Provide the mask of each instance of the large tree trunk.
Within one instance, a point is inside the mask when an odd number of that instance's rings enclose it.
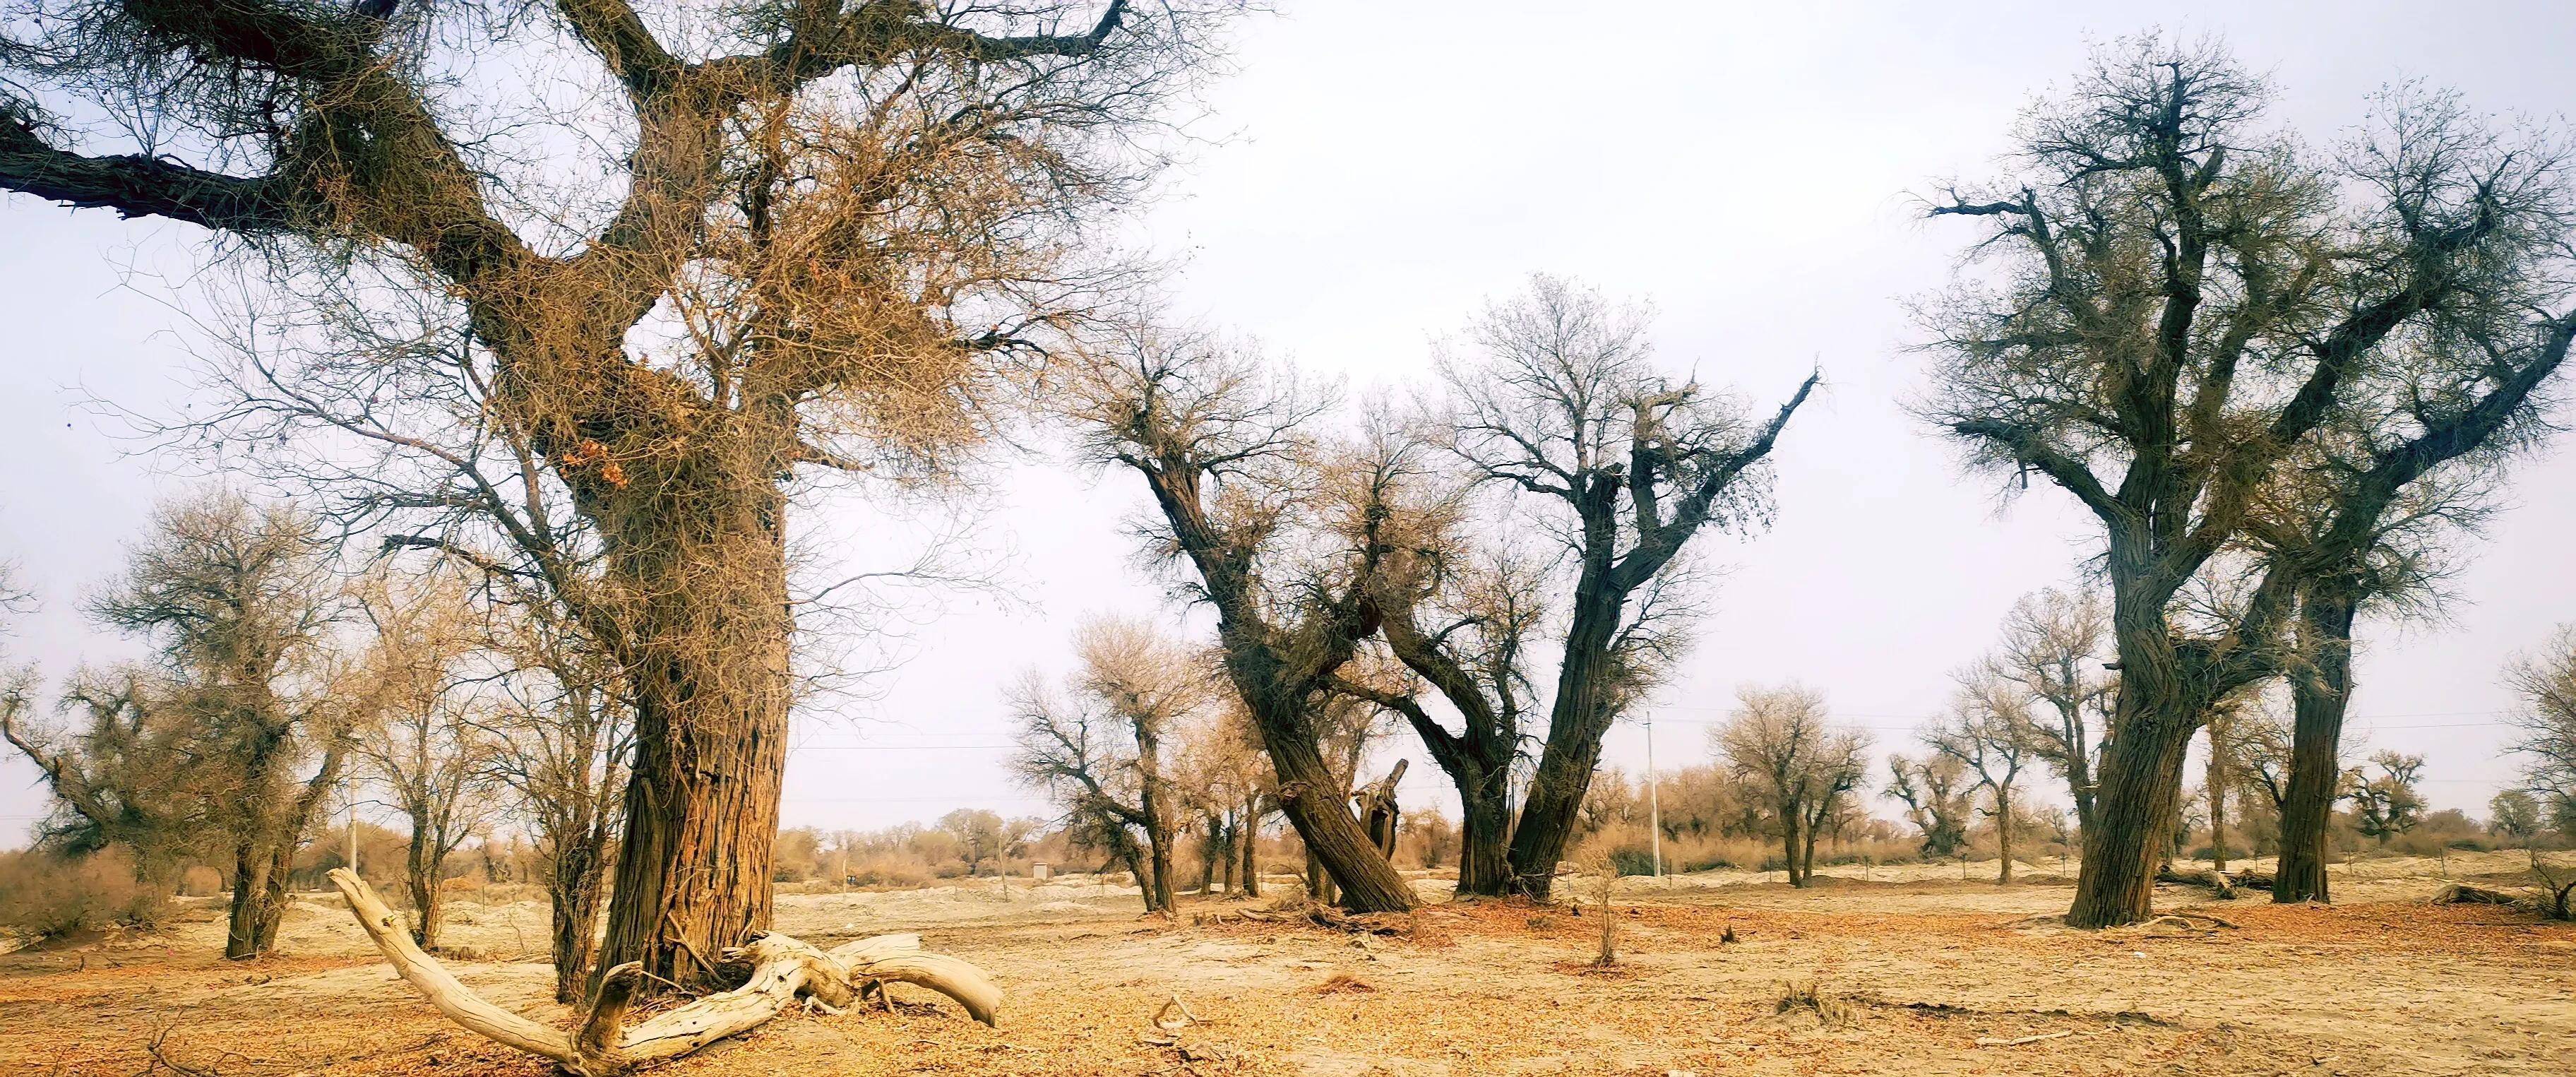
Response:
[[[2330,901],[2326,864],[2326,842],[2340,774],[2339,741],[2352,684],[2350,647],[2356,604],[2346,597],[2319,586],[2302,601],[2301,620],[2310,667],[2293,673],[2294,728],[2290,776],[2280,818],[2280,848],[2273,889],[2275,902]]]
[[[1160,767],[1159,732],[1146,722],[1135,722],[1134,726],[1140,776],[1140,808],[1143,816],[1151,878],[1139,880],[1149,912],[1177,914],[1172,876],[1174,863],[1172,812]]]
[[[1472,790],[1462,789],[1462,826],[1457,893],[1498,897],[1509,892],[1513,879],[1507,847],[1510,816],[1506,782],[1498,779],[1480,784]]]
[[[2075,901],[2067,917],[2070,925],[2089,929],[2142,922],[2151,915],[2152,888],[2159,851],[2171,842],[2170,818],[2178,801],[2187,745],[2196,724],[2193,709],[2138,713],[2123,724],[2105,753],[2093,827],[2086,833]],[[2122,712],[2131,712],[2131,704],[2124,698]],[[2132,691],[2124,678],[2123,696]]]
[[[1795,887],[1803,887],[1806,882],[1801,870],[1800,845],[1800,832],[1804,814],[1794,802],[1784,802],[1781,806],[1782,833],[1784,856],[1789,884]]]
[[[788,723],[790,630],[783,539],[784,501],[770,484],[775,462],[727,468],[696,460],[655,481],[657,496],[622,499],[593,513],[611,539],[610,577],[629,592],[625,665],[635,699],[635,746],[601,968],[639,961],[649,984],[667,981],[692,989],[722,989],[715,956],[768,929],[772,911],[772,874]]]
[[[1615,715],[1608,678],[1613,675],[1608,655],[1621,615],[1621,601],[1598,597],[1608,584],[1595,578],[1609,572],[1607,565],[1587,565],[1576,593],[1597,596],[1579,604],[1569,628],[1548,733],[1511,841],[1509,856],[1514,888],[1536,900],[1546,900],[1577,821],[1580,808],[1599,763],[1602,739]]]
[[[236,843],[226,943],[224,955],[227,959],[246,959],[264,952],[267,947],[262,938],[262,926],[267,921],[266,908],[270,898],[269,876],[274,859],[255,843],[246,840]]]
[[[1269,722],[1263,723],[1279,785],[1281,808],[1338,894],[1340,903],[1353,912],[1389,912],[1410,910],[1416,902],[1410,887],[1377,849],[1348,807],[1348,798],[1310,741],[1295,735],[1267,737]]]

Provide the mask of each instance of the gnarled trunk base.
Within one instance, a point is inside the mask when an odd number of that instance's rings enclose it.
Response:
[[[580,1028],[569,1034],[498,1007],[474,993],[416,945],[400,919],[353,873],[337,868],[329,874],[364,929],[400,975],[446,1015],[468,1029],[502,1044],[550,1059],[568,1073],[588,1077],[626,1073],[639,1064],[673,1059],[756,1027],[800,1004],[836,1011],[888,981],[908,982],[935,990],[959,1002],[975,1020],[995,1026],[1002,993],[977,967],[959,959],[920,951],[918,935],[891,935],[859,940],[825,951],[783,935],[767,935],[722,955],[726,961],[751,964],[751,976],[738,988],[704,997],[629,1026],[623,1018],[645,974],[639,963],[628,962],[608,972]]]

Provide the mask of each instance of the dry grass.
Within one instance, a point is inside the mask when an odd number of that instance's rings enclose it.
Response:
[[[2563,1074],[2565,1045],[2576,1040],[2576,928],[2497,906],[2430,906],[2440,866],[2373,860],[2368,875],[2337,879],[2339,907],[2208,904],[2195,888],[2166,889],[2159,903],[2176,911],[2219,914],[2234,929],[2081,931],[2023,922],[2065,906],[2066,888],[1918,880],[1844,883],[1796,893],[1776,884],[1686,878],[1667,889],[1632,879],[1619,894],[1620,965],[1599,971],[1596,915],[1502,901],[1428,905],[1417,938],[1359,935],[1298,920],[1144,921],[1133,896],[1082,879],[1002,896],[976,887],[784,898],[780,928],[818,942],[906,927],[990,970],[1011,994],[999,1031],[971,1024],[943,1000],[898,986],[894,1012],[794,1017],[660,1071],[678,1077],[774,1074],[1546,1074],[1553,1073],[1956,1074]],[[289,916],[285,957],[245,966],[214,958],[214,924],[185,924],[145,941],[0,957],[0,1072],[132,1075],[148,1068],[153,1039],[172,1062],[233,1077],[313,1073],[539,1076],[544,1067],[450,1027],[373,958],[342,910],[305,902]],[[459,964],[462,978],[502,1004],[560,1022],[541,963]],[[541,906],[477,907],[455,941],[506,953],[513,931],[542,922]],[[1155,1024],[1155,1014],[1177,996],[1193,1018],[1176,1029]],[[2508,866],[2453,856],[2453,874]]]

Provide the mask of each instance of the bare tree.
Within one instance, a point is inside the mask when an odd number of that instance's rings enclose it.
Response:
[[[2426,805],[2415,788],[2425,761],[2422,756],[2407,756],[2390,750],[2372,754],[2369,762],[2378,772],[2360,766],[2344,774],[2344,795],[2352,802],[2356,826],[2363,836],[2374,838],[2383,847],[2395,836],[2411,831],[2421,822]]]
[[[2148,916],[2158,834],[2180,796],[2185,746],[2213,703],[2277,670],[2298,584],[2269,574],[2228,625],[2195,624],[2176,599],[2242,541],[2275,470],[2299,456],[2375,378],[2389,346],[2425,337],[2531,293],[2534,254],[2559,242],[2558,154],[2546,147],[2506,147],[2453,111],[2417,108],[2398,90],[2385,111],[2391,121],[2334,162],[2313,162],[2292,137],[2257,128],[2268,90],[2217,46],[2180,47],[2149,36],[2104,48],[2070,93],[2034,107],[2018,131],[2020,171],[1979,192],[1949,191],[1929,211],[1988,222],[1979,253],[1997,275],[1963,285],[1922,312],[1943,362],[1925,415],[1968,447],[1979,464],[2023,476],[2035,470],[2087,507],[2103,526],[2113,639],[2121,675],[2071,922],[2088,928],[2135,922]]]
[[[2110,612],[2098,591],[2069,591],[2050,588],[2020,598],[2005,621],[2003,647],[1986,663],[1992,675],[2009,680],[2046,707],[2045,712],[2032,711],[2027,740],[2032,751],[2067,782],[2079,832],[2091,824],[2099,739],[2090,726],[2107,715],[2117,682],[2101,670]]]
[[[1154,561],[1186,572],[1185,594],[1215,609],[1222,668],[1261,735],[1275,774],[1280,807],[1353,910],[1390,911],[1412,908],[1414,893],[1376,848],[1348,807],[1347,774],[1337,778],[1324,755],[1318,718],[1338,676],[1377,627],[1371,580],[1391,547],[1388,493],[1421,469],[1404,444],[1387,440],[1339,449],[1327,448],[1313,429],[1328,405],[1286,377],[1269,377],[1257,356],[1205,333],[1139,324],[1103,336],[1064,388],[1064,404],[1081,431],[1083,454],[1093,464],[1130,470],[1146,482],[1156,517],[1145,529]]]
[[[1955,760],[1976,777],[1975,788],[1984,790],[1990,799],[1989,817],[1994,820],[1999,850],[1999,886],[2013,882],[2016,783],[2027,758],[2034,755],[2027,737],[2033,721],[2007,681],[1971,672],[1964,681],[1949,721],[1931,731],[1924,740],[1932,751]]]
[[[1076,647],[1080,668],[1060,695],[1032,673],[1012,692],[1009,703],[1020,724],[1012,766],[1025,782],[1060,798],[1077,820],[1131,866],[1149,912],[1177,912],[1173,874],[1182,796],[1165,749],[1211,701],[1212,686],[1200,657],[1143,622],[1094,619],[1077,630]]]
[[[352,748],[365,771],[390,794],[391,803],[410,823],[405,869],[413,913],[412,938],[426,951],[438,948],[447,858],[480,826],[490,790],[488,726],[469,710],[476,704],[458,683],[469,673],[464,664],[484,645],[479,619],[456,580],[435,575],[414,582],[376,577],[363,582],[357,606],[374,628],[374,642],[355,670],[367,682],[372,713],[361,715]]]
[[[1417,490],[1400,504],[1412,541],[1395,544],[1379,576],[1375,605],[1382,616],[1380,634],[1389,652],[1460,717],[1454,733],[1408,692],[1372,689],[1343,678],[1340,687],[1403,716],[1455,787],[1461,799],[1463,836],[1457,894],[1502,895],[1514,886],[1507,850],[1512,775],[1535,694],[1528,667],[1531,644],[1542,628],[1545,571],[1539,560],[1511,549],[1507,540],[1470,540],[1466,534],[1486,524],[1468,514],[1464,489],[1442,483]]]
[[[1922,835],[1920,850],[1927,856],[1944,858],[1957,855],[1967,841],[1968,818],[1973,810],[1973,788],[1966,784],[1964,765],[1951,754],[1935,751],[1918,761],[1898,753],[1889,757],[1891,781],[1885,792],[1906,805],[1907,817]]]
[[[484,757],[491,779],[508,790],[533,831],[545,864],[551,923],[550,953],[556,974],[556,999],[567,1004],[581,1003],[604,970],[593,963],[616,838],[633,726],[629,704],[597,644],[552,605],[511,601],[487,610],[487,638],[507,659],[512,669],[497,681],[503,702],[482,716],[489,750]]]
[[[150,640],[158,653],[159,675],[147,684],[156,689],[126,704],[159,711],[187,738],[209,780],[211,821],[231,842],[233,893],[225,956],[243,959],[273,950],[291,864],[346,759],[352,715],[366,708],[344,699],[333,633],[342,608],[331,552],[309,517],[282,506],[259,505],[232,493],[214,493],[160,507],[148,535],[131,549],[122,574],[91,603],[100,621]]]
[[[489,420],[521,430],[600,535],[619,607],[614,642],[635,703],[637,754],[606,949],[609,961],[643,960],[654,982],[712,983],[714,956],[765,928],[788,693],[782,478],[803,469],[900,472],[977,436],[999,375],[1097,290],[1105,271],[1083,259],[1087,224],[1136,195],[1162,162],[1139,135],[1204,64],[1213,8],[1175,1],[1133,13],[1128,3],[854,4],[778,0],[650,19],[619,0],[488,10],[394,3],[137,3],[39,4],[0,62],[0,186],[72,205],[167,217],[219,231],[307,277],[351,280],[380,268],[396,290],[453,297],[488,380]],[[542,52],[530,99],[481,99],[516,80],[445,80],[525,18],[550,21],[561,35],[534,35],[594,62],[555,72]],[[596,105],[551,119],[556,140],[515,127],[560,84]],[[408,364],[387,368],[381,409],[405,403]],[[598,150],[568,162],[530,151],[558,143]],[[104,116],[84,128],[57,116]]]
[[[2562,832],[2576,836],[2576,625],[2561,627],[2542,650],[2515,660],[2506,670],[2506,683],[2523,698],[2523,708],[2512,718],[2524,734],[2512,747],[2529,761],[2523,780],[2532,791],[2547,800],[2549,812]]]
[[[1676,382],[1653,363],[1644,310],[1612,304],[1596,292],[1540,275],[1522,296],[1491,303],[1468,328],[1461,353],[1442,356],[1442,370],[1452,401],[1450,448],[1478,479],[1541,505],[1567,574],[1564,627],[1546,735],[1510,845],[1511,885],[1534,897],[1546,897],[1611,724],[1652,686],[1681,645],[1678,596],[1667,594],[1692,539],[1704,529],[1743,529],[1759,525],[1767,513],[1765,464],[1781,432],[1819,380],[1812,373],[1767,421],[1755,423],[1735,399],[1690,380]]]
[[[1729,723],[1713,731],[1718,749],[1737,774],[1759,781],[1769,793],[1791,885],[1804,888],[1812,875],[1814,850],[1820,830],[1861,782],[1866,770],[1867,736],[1857,731],[1832,728],[1822,694],[1795,684],[1769,689],[1747,686],[1739,690],[1737,710]]]

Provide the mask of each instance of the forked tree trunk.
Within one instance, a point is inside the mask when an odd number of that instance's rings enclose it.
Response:
[[[2331,901],[2326,866],[2326,842],[2340,774],[2339,740],[2351,689],[2351,638],[2356,603],[2318,587],[2302,601],[2301,617],[2310,667],[2290,676],[2294,706],[2291,771],[2280,817],[2280,847],[2273,888],[2274,902]]]
[[[639,962],[648,981],[702,990],[720,987],[714,956],[768,929],[772,913],[774,852],[788,727],[790,623],[783,547],[784,501],[770,484],[775,462],[730,466],[693,456],[670,475],[637,477],[656,494],[622,499],[594,513],[610,538],[609,577],[630,592],[624,662],[634,695],[635,745],[601,967]]]
[[[1150,723],[1139,721],[1133,727],[1137,746],[1141,788],[1139,804],[1144,820],[1146,843],[1145,853],[1150,865],[1151,879],[1140,876],[1139,883],[1148,911],[1175,914],[1177,910],[1173,886],[1174,838],[1170,807],[1160,768],[1159,735]]]

